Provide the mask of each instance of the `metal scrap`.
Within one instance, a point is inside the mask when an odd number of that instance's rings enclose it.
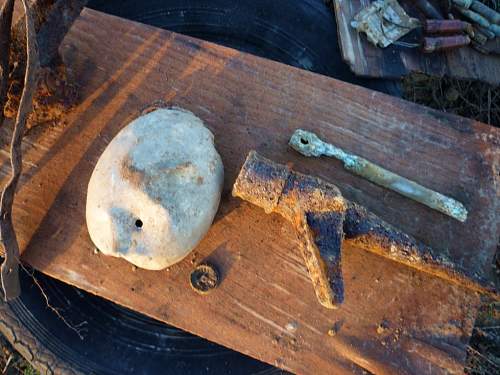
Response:
[[[463,32],[467,33],[469,35],[473,34],[473,29],[471,24],[467,22],[459,20],[439,20],[429,19],[422,22],[423,29],[426,33],[431,34],[449,34],[447,35]]]
[[[344,163],[344,168],[372,182],[384,187],[392,190],[404,196],[414,200],[463,222],[467,219],[467,211],[463,204],[451,198],[437,192],[431,190],[415,182],[398,175],[383,168],[361,157],[348,153],[333,145],[324,142],[313,133],[298,128],[294,133],[289,142],[290,146],[303,155],[310,157],[330,156],[340,160]]]
[[[461,9],[471,10],[485,18],[490,22],[494,24],[500,24],[500,13],[489,7],[483,3],[479,1],[475,0],[453,0],[454,5]]]
[[[453,0],[453,3],[456,9],[464,16],[469,19],[474,23],[479,26],[493,33],[496,37],[500,37],[500,13],[499,13],[480,2],[476,0]]]
[[[468,46],[471,42],[471,38],[467,35],[455,35],[451,36],[431,37],[423,37],[422,51],[425,53],[432,53],[438,51],[442,51],[454,49],[461,47]]]
[[[326,308],[337,308],[344,301],[344,284],[342,275],[341,250],[344,237],[357,246],[371,252],[425,272],[435,275],[477,291],[493,293],[487,282],[475,274],[471,274],[442,255],[436,253],[430,248],[418,243],[415,239],[396,229],[362,207],[344,198],[337,187],[318,178],[292,171],[290,167],[278,164],[258,155],[255,151],[250,151],[234,185],[232,194],[264,209],[266,213],[277,213],[293,224],[296,230],[302,253],[319,302]]]
[[[14,0],[6,0],[0,10],[0,51],[10,51],[11,38],[11,34],[10,32],[12,23],[14,4]],[[4,117],[4,113],[3,109],[6,102],[6,98],[8,89],[9,67],[10,54],[5,52],[0,54],[0,127],[3,123]]]
[[[58,47],[72,23],[80,13],[87,0],[38,0],[31,2],[27,0],[22,0],[25,15],[14,27],[12,23],[14,0],[6,0],[0,11],[0,125],[3,123],[9,76],[9,66],[10,54],[14,53],[18,69],[24,69],[24,81],[11,141],[11,165],[12,169],[10,178],[5,186],[0,199],[0,244],[4,248],[5,258],[2,264],[0,272],[4,298],[10,300],[20,296],[20,287],[18,274],[19,256],[19,248],[12,221],[12,207],[15,193],[22,169],[22,154],[21,143],[25,130],[28,117],[31,112],[34,92],[37,87],[37,72],[41,59],[44,64],[48,64],[53,61],[57,55]]]
[[[396,0],[376,0],[367,7],[361,10],[354,18],[350,25],[358,31],[366,34],[368,41],[377,46],[384,48],[390,45],[419,26],[419,21],[409,16]]]
[[[24,134],[27,118],[31,110],[32,104],[33,94],[36,87],[36,73],[39,65],[38,60],[38,49],[34,27],[34,15],[30,6],[27,0],[22,0],[25,12],[26,42],[27,51],[25,76],[24,81],[24,86],[12,137],[10,154],[12,171],[11,176],[2,193],[0,201],[0,244],[4,248],[5,258],[0,270],[3,292],[5,300],[10,300],[18,297],[20,293],[20,286],[18,273],[19,253],[19,247],[13,226],[12,219],[12,208],[15,192],[20,176],[22,169],[22,155],[21,142]]]

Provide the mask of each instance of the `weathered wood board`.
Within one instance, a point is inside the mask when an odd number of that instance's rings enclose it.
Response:
[[[393,374],[461,373],[479,299],[476,293],[363,251],[346,241],[343,250],[345,302],[338,311],[327,310],[318,304],[291,226],[284,220],[231,197],[229,190],[249,150],[254,149],[277,162],[293,162],[298,171],[314,174],[338,185],[346,197],[362,204],[389,221],[480,274],[488,276],[499,233],[498,212],[499,130],[464,118],[455,117],[362,88],[215,45],[86,9],[70,31],[60,51],[79,87],[80,102],[58,126],[34,128],[25,139],[24,172],[14,209],[15,225],[25,261],[46,274],[259,359],[297,373],[382,373]],[[213,132],[225,166],[225,185],[221,207],[211,230],[191,256],[167,270],[156,272],[134,269],[126,261],[95,254],[85,226],[85,201],[87,184],[98,157],[117,132],[145,108],[158,100],[193,111]],[[309,160],[288,149],[287,140],[297,127],[315,130],[324,138],[438,191],[462,200],[471,213],[464,225],[346,172],[338,162],[325,159]],[[194,264],[209,258],[222,272],[222,285],[208,296],[197,295],[187,284]],[[1,128],[1,176],[4,182],[8,171],[7,142],[10,126]],[[333,326],[339,330],[333,338],[326,333]]]
[[[412,72],[421,72],[437,76],[447,76],[464,79],[476,79],[495,85],[500,84],[500,55],[484,55],[469,47],[445,52],[430,54],[424,54],[418,49],[411,49],[392,45],[383,49],[374,46],[368,42],[364,34],[358,34],[356,30],[350,26],[350,22],[359,11],[370,4],[371,0],[334,0],[335,11],[340,44],[344,60],[355,74],[368,77],[400,78]],[[406,6],[412,2],[404,2],[400,3]],[[412,16],[418,15],[413,8]]]

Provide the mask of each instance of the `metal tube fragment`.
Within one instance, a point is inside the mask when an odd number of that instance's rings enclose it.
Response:
[[[425,15],[425,16],[431,19],[438,20],[443,20],[443,16],[439,10],[427,0],[417,0],[415,1],[417,8],[419,8]]]
[[[450,36],[430,37],[423,37],[423,44],[422,49],[424,53],[431,53],[439,51],[444,51],[461,47],[469,45],[471,41],[470,37],[467,35],[454,35]]]
[[[453,0],[454,5],[458,8],[466,9],[466,10],[470,9],[480,15],[487,19],[491,22],[495,24],[500,24],[500,13],[489,7],[483,3],[479,1],[475,0]]]

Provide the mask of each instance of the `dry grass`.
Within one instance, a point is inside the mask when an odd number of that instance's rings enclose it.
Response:
[[[460,80],[446,77],[440,78],[430,76],[423,74],[418,73],[410,75],[403,80],[404,97],[409,100],[446,112],[451,113],[470,118],[495,126],[500,127],[500,87],[495,87],[481,82],[475,81]]]
[[[433,77],[419,73],[410,75],[403,80],[404,97],[408,100],[447,112],[478,120],[494,126],[500,127],[500,87],[495,87],[479,82],[454,79],[446,77],[442,78]],[[472,375],[500,374],[500,303],[491,301],[485,301],[480,310],[469,346],[466,368],[467,374]],[[496,2],[500,4],[500,0]]]
[[[488,301],[482,305],[478,316],[476,322],[472,338],[470,342],[466,367],[466,372],[470,375],[500,374],[500,302]]]
[[[406,99],[446,112],[452,113],[477,120],[500,128],[500,87],[496,87],[479,82],[454,79],[446,77],[442,78],[433,77],[422,74],[412,74],[403,80],[404,95]],[[500,374],[500,303],[493,301],[484,301],[480,309],[468,350],[467,364],[465,369],[467,374],[474,375]],[[482,2],[500,12],[500,0],[483,0]],[[497,253],[497,274],[499,269],[498,265],[500,258]]]

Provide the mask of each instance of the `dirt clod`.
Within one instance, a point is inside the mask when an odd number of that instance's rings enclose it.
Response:
[[[38,71],[38,85],[34,94],[33,105],[33,110],[28,119],[26,126],[26,133],[38,126],[57,126],[61,124],[64,116],[77,103],[78,95],[77,87],[68,76],[68,72],[65,66],[61,63],[60,65],[49,68],[43,68]],[[4,114],[6,118],[12,119],[16,116],[23,87],[23,81],[22,70],[17,69],[13,69],[10,78],[9,90],[7,96],[7,101],[4,108]]]

